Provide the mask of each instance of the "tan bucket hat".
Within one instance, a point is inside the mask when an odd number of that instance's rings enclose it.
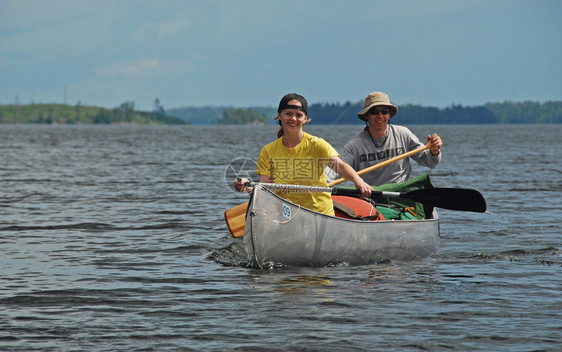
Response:
[[[357,115],[362,121],[367,121],[366,114],[372,107],[382,105],[390,107],[390,116],[391,118],[396,115],[398,109],[395,105],[391,103],[388,95],[382,92],[372,92],[366,97],[364,103],[364,108]]]

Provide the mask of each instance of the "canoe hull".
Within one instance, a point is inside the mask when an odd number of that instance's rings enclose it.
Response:
[[[439,237],[439,223],[437,219],[410,221],[359,221],[328,216],[301,207],[284,199],[267,189],[257,186],[254,190],[248,210],[244,235],[244,246],[249,260],[258,267],[268,267],[277,265],[318,267],[337,264],[358,265],[370,264],[393,259],[411,259],[425,257],[436,251]]]

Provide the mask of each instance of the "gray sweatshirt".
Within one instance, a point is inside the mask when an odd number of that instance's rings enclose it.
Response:
[[[362,170],[370,166],[397,156],[425,145],[407,128],[399,125],[388,125],[387,136],[380,138],[371,138],[367,126],[363,131],[358,134],[345,145],[340,156],[342,160],[350,165],[357,171]],[[411,165],[408,157],[361,176],[368,184],[375,185],[381,185],[387,183],[396,183],[403,182],[411,178]],[[421,165],[434,169],[441,160],[441,151],[437,156],[433,156],[429,149],[409,157]],[[338,178],[333,171],[328,174],[329,181]]]

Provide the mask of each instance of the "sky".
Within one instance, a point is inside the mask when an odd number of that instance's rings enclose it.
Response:
[[[165,109],[193,106],[231,107],[276,106],[284,94],[294,92],[304,95],[310,103],[341,103],[362,101],[370,91],[384,91],[396,105],[413,104],[442,107],[458,104],[475,107],[489,102],[520,101],[562,101],[562,0],[501,1],[453,0],[384,1],[338,0],[257,1],[85,0],[0,0],[0,104],[58,103],[92,105],[111,108],[132,100],[137,110],[153,110],[156,98]]]

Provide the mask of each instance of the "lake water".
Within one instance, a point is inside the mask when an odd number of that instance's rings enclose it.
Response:
[[[408,126],[420,137],[436,131],[444,140],[442,164],[430,172],[435,187],[475,188],[487,198],[488,214],[440,210],[441,236],[438,252],[428,258],[354,267],[254,269],[245,266],[240,245],[229,236],[222,212],[246,200],[245,195],[232,193],[224,176],[230,162],[243,156],[255,160],[262,145],[274,139],[275,126],[82,126],[0,125],[0,351],[249,351],[374,351],[401,350],[558,351],[562,349],[562,162],[562,125],[502,126]],[[310,126],[305,131],[326,138],[337,150],[363,127],[359,126]],[[416,175],[427,171],[416,167]]]

